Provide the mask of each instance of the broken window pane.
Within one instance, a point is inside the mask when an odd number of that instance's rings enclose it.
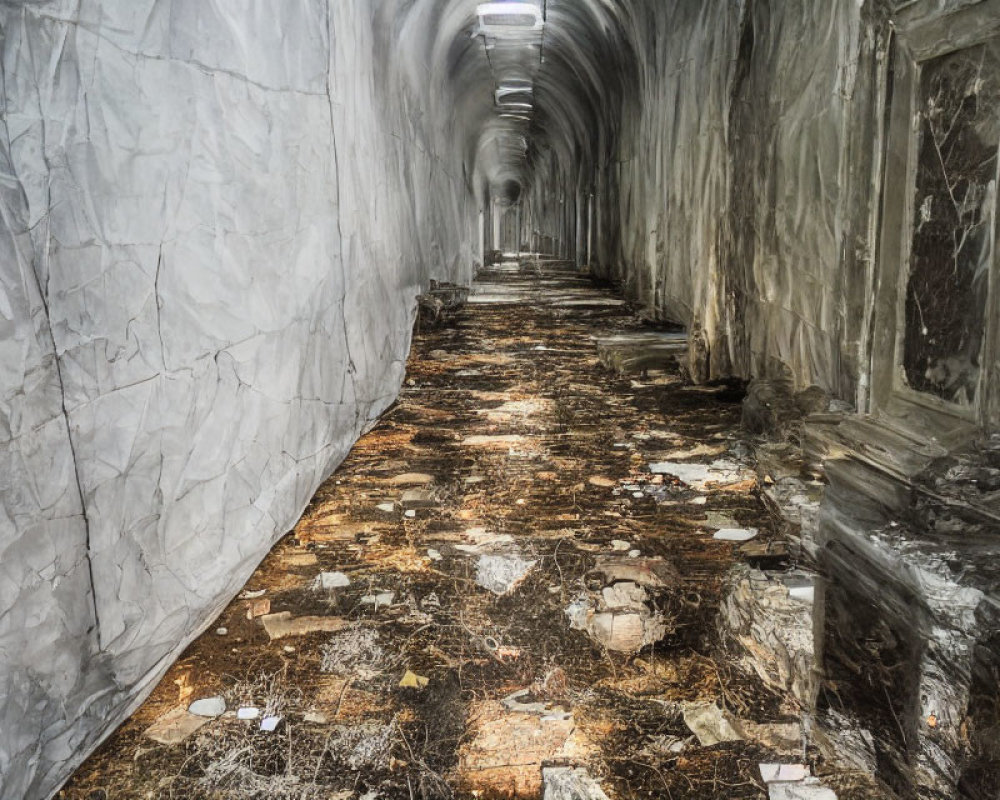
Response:
[[[910,269],[906,291],[903,360],[904,375],[910,387],[962,406],[975,406],[978,389],[990,270],[993,254],[993,221],[996,185],[996,160],[1000,125],[994,112],[1000,99],[1000,39],[934,59],[923,66],[920,88],[920,131]]]

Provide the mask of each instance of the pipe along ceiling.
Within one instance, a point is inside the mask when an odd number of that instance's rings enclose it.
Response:
[[[589,174],[602,160],[616,134],[621,117],[621,103],[638,84],[638,67],[630,37],[629,10],[624,0],[549,0],[478,2],[471,0],[419,0],[398,13],[396,46],[403,59],[412,59],[411,69],[444,70],[443,77],[453,89],[455,121],[462,132],[465,164],[471,165],[477,192],[508,204],[516,201],[532,183],[536,167],[544,156],[552,156],[561,175]]]

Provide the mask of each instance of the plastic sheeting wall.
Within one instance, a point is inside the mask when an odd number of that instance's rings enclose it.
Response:
[[[157,679],[171,658],[213,618],[277,537],[287,530],[363,428],[391,402],[402,379],[416,295],[428,278],[467,280],[477,248],[477,213],[454,134],[448,90],[411,50],[407,65],[393,56],[405,4],[362,0],[288,0],[277,15],[265,0],[40,0],[1,5],[3,111],[0,155],[0,797],[44,797]]]
[[[815,384],[849,401],[862,400],[867,373],[873,245],[877,218],[880,146],[888,34],[887,15],[874,0],[804,0],[790,4],[751,0],[721,3],[680,0],[630,4],[625,16],[640,70],[638,98],[624,106],[617,144],[588,182],[596,198],[594,269],[615,277],[661,317],[685,323],[692,332],[691,368],[694,376],[791,377],[799,389]]]

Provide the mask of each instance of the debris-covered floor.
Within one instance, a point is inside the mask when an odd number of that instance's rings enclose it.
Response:
[[[762,506],[739,432],[741,389],[731,385],[687,385],[676,368],[663,370],[611,345],[601,364],[596,340],[647,330],[625,303],[555,264],[509,263],[482,274],[467,306],[416,336],[407,379],[399,400],[318,492],[296,529],[282,540],[215,624],[183,654],[145,704],[76,773],[61,798],[445,798],[449,797],[644,798],[765,798],[761,763],[807,764],[844,798],[871,796],[803,747],[802,716],[792,700],[773,694],[756,678],[740,672],[718,643],[717,622],[723,578],[736,561],[767,552],[778,528]],[[803,784],[788,766],[770,796],[833,798],[821,784]],[[663,364],[679,337],[662,334],[656,338]]]

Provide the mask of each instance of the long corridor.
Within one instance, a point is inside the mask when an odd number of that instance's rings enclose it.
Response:
[[[802,712],[792,697],[775,693],[723,649],[718,629],[724,578],[736,564],[773,565],[785,559],[777,524],[759,499],[758,480],[739,430],[742,387],[730,384],[695,386],[685,380],[670,347],[684,335],[647,326],[622,299],[554,260],[510,259],[482,272],[463,308],[417,330],[401,397],[321,488],[300,521],[263,562],[242,593],[174,665],[147,702],[79,769],[61,798],[420,798],[517,796],[556,798],[767,798],[761,764],[809,762],[844,797],[872,797],[803,748]]]

